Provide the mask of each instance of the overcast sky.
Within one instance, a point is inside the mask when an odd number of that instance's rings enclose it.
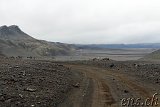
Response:
[[[18,25],[23,31],[36,38],[51,41],[69,43],[81,43],[88,44],[92,43],[96,44],[101,43],[101,44],[114,43],[147,43],[160,42],[160,0],[0,0],[0,25]]]

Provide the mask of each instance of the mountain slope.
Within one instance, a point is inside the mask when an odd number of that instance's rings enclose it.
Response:
[[[10,26],[4,26],[0,27],[0,45],[2,53],[6,55],[7,56],[20,56],[29,57],[27,56],[42,57],[46,56],[48,57],[58,55],[66,55],[71,54],[69,53],[73,51],[77,48],[73,47],[72,47],[66,44],[57,43],[53,43],[42,40],[38,40],[30,36],[22,31],[18,26],[14,25]]]

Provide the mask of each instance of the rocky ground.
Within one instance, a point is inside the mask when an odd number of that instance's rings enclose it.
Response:
[[[35,61],[18,59],[14,59],[2,57],[0,59],[0,106],[3,107],[15,107],[19,106],[24,107],[45,106],[49,106],[53,107],[56,106],[64,100],[68,91],[72,90],[73,87],[77,87],[75,85],[77,84],[78,80],[76,81],[77,78],[74,75],[70,70],[62,65],[50,62],[42,61]],[[72,78],[75,77],[76,79]]]
[[[136,101],[137,98],[142,98],[138,106],[142,106],[145,107],[149,102],[146,105],[145,101],[147,98],[151,98],[156,93],[158,93],[158,98],[160,98],[160,63],[149,62],[143,61],[113,61],[108,58],[102,59],[98,59],[79,61],[56,62],[50,61],[27,60],[10,58],[1,57],[0,60],[0,106],[5,107],[24,107],[22,106],[31,107],[80,107],[121,107],[125,104],[125,106],[137,106],[138,103]],[[122,105],[122,99],[127,99],[129,98],[135,98],[134,103],[129,102],[125,101]]]

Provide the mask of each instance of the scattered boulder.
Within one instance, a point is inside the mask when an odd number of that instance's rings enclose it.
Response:
[[[129,93],[129,91],[128,90],[124,90],[124,93]]]
[[[78,88],[80,87],[80,84],[78,83],[74,84],[73,83],[73,87]]]
[[[104,58],[101,60],[106,61],[111,60],[108,58]]]
[[[134,66],[136,67],[140,67],[140,65],[135,63]]]
[[[24,91],[33,92],[37,91],[35,90],[37,89],[32,87],[28,87],[24,89]]]
[[[110,67],[111,68],[115,66],[114,64],[111,64]]]
[[[98,58],[93,58],[93,61],[96,61],[97,59]]]

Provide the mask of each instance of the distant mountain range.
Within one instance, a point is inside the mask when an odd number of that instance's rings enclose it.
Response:
[[[83,44],[78,44],[75,46],[86,47],[90,47],[105,48],[160,48],[160,43],[140,43],[138,44],[88,44],[82,45]]]
[[[42,57],[46,56],[47,57],[59,55],[68,55],[76,50],[76,47],[71,45],[60,43],[53,42],[49,42],[42,40],[38,40],[23,32],[18,26],[14,25],[10,26],[1,26],[0,29],[0,53],[1,55],[10,56],[21,56],[26,57],[30,56],[37,57]]]

